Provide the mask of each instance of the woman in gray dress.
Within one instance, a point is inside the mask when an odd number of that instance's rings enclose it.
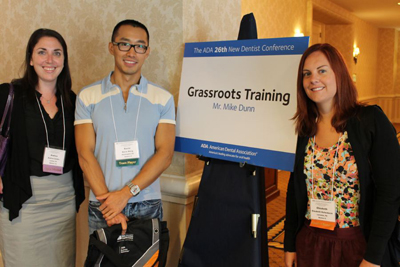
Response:
[[[55,31],[48,29],[38,29],[31,36],[27,46],[24,65],[25,69],[23,77],[12,81],[14,89],[14,97],[10,132],[11,142],[6,168],[0,184],[0,193],[4,193],[0,209],[0,247],[5,267],[24,266],[46,266],[69,267],[75,265],[75,220],[76,212],[84,198],[83,180],[77,159],[74,137],[74,111],[75,95],[71,89],[71,80],[68,63],[67,46],[62,36]],[[0,118],[2,115],[11,84],[1,84],[0,89]]]

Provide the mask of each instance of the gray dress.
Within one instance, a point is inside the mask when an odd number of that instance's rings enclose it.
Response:
[[[4,208],[2,202],[0,206],[0,248],[3,253],[3,262],[5,267],[48,267],[46,266],[68,267],[75,266],[75,218],[76,214],[75,205],[75,194],[72,179],[72,173],[70,172],[61,175],[51,175],[40,177],[34,176],[30,176],[33,196],[25,203],[20,211],[19,217],[10,222],[8,209]]]

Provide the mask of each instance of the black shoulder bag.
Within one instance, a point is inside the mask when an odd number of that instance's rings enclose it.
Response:
[[[10,86],[8,98],[5,107],[0,125],[0,176],[3,176],[7,160],[8,154],[9,143],[10,139],[9,136],[11,117],[12,109],[13,105],[14,91],[12,83],[10,83]],[[7,129],[3,135],[3,127],[6,120],[8,121],[7,125]]]
[[[169,232],[166,225],[166,222],[162,222],[158,219],[150,219],[146,220],[133,220],[128,222],[127,230],[125,234],[121,235],[122,228],[120,224],[96,230],[90,235],[88,253],[85,263],[85,267],[130,267],[134,266],[141,267],[164,267],[166,263],[169,241]]]

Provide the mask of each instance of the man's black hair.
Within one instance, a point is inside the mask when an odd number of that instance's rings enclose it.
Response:
[[[149,45],[149,34],[148,30],[146,26],[140,22],[135,20],[131,20],[127,19],[129,20],[124,20],[118,23],[114,28],[112,34],[111,42],[114,42],[117,34],[120,27],[124,25],[129,25],[133,27],[136,27],[141,28],[146,31],[148,42]]]

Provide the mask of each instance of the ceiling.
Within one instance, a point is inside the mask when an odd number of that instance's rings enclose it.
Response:
[[[348,10],[361,19],[370,23],[380,28],[395,28],[400,30],[400,5],[398,5],[400,0],[329,0],[332,2]]]

